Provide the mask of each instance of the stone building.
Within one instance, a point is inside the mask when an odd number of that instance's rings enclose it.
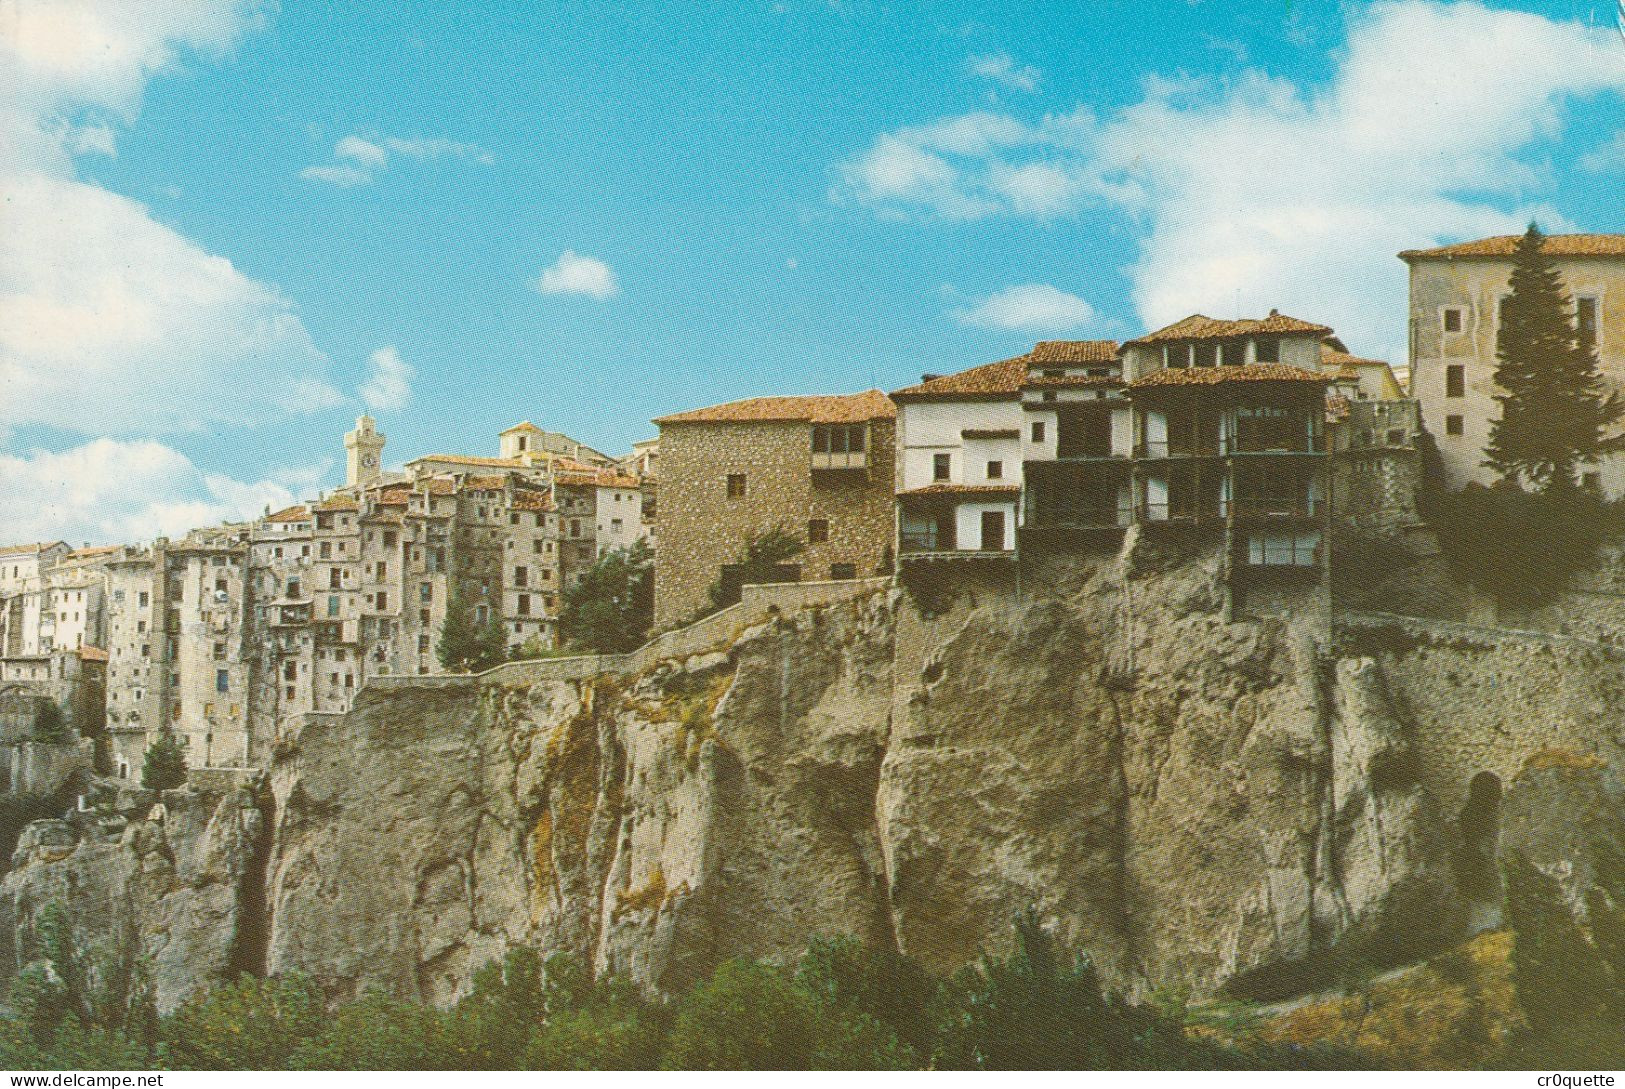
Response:
[[[654,421],[660,427],[660,504],[656,558],[655,623],[658,628],[676,625],[710,604],[713,584],[725,599],[738,592],[739,561],[752,539],[779,528],[802,540],[806,549],[782,568],[777,577],[789,582],[865,577],[891,568],[895,466],[895,407],[885,394],[873,390],[855,395],[756,398],[662,417]]]
[[[1011,562],[1025,546],[1118,533],[1134,523],[1159,534],[1211,531],[1222,535],[1232,575],[1260,579],[1289,568],[1312,576],[1322,570],[1333,495],[1343,500],[1352,520],[1367,528],[1391,529],[1415,522],[1414,492],[1419,478],[1417,404],[1403,398],[1387,364],[1352,356],[1325,326],[1273,313],[1264,318],[1220,322],[1198,314],[1119,346],[1111,341],[1042,342],[1022,356],[922,382],[892,395],[899,405],[898,553],[901,571],[944,562]]]
[[[1506,294],[1518,237],[1508,235],[1430,249],[1406,250],[1399,255],[1409,267],[1409,304],[1410,392],[1420,402],[1423,422],[1438,446],[1447,484],[1455,489],[1469,483],[1492,484],[1497,476],[1482,463],[1492,423],[1499,415],[1494,378],[1500,303]],[[1602,372],[1615,389],[1625,389],[1625,234],[1548,235],[1544,245],[1574,303],[1579,336],[1596,346]],[[1625,494],[1625,456],[1615,454],[1593,468],[1587,482],[1614,499]]]

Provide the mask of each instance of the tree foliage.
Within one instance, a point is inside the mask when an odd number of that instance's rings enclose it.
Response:
[[[1498,334],[1496,379],[1501,415],[1492,424],[1485,462],[1511,484],[1527,484],[1541,492],[1574,489],[1580,467],[1597,460],[1607,447],[1606,430],[1625,413],[1625,406],[1609,391],[1600,373],[1595,346],[1582,342],[1577,331],[1572,302],[1551,259],[1543,251],[1544,235],[1532,223],[1514,251],[1509,295],[1502,300]]]
[[[734,593],[736,587],[777,581],[779,567],[803,553],[807,547],[803,540],[782,526],[776,526],[750,539],[734,563],[735,581],[731,587],[719,580],[710,587],[709,594],[713,608],[720,609],[738,600]]]
[[[184,752],[178,737],[166,726],[146,749],[142,771],[141,782],[144,789],[158,791],[177,789],[187,781],[187,765]]]
[[[575,647],[597,653],[623,653],[638,648],[646,639],[653,615],[653,553],[646,541],[640,539],[629,547],[608,552],[563,593],[560,614],[561,634]]]
[[[36,739],[43,742],[58,744],[67,743],[71,738],[67,717],[59,704],[55,700],[46,699],[39,704],[35,718],[33,732]]]
[[[479,673],[500,664],[507,659],[507,636],[494,609],[483,625],[476,623],[473,609],[459,594],[450,602],[436,642],[436,656],[443,669],[453,672]]]

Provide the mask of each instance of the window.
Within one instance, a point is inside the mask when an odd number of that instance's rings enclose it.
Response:
[[[229,679],[229,671],[225,669],[218,669],[216,673],[216,691],[222,693],[229,692],[230,688]]]
[[[829,577],[833,580],[854,580],[857,576],[856,565],[852,563],[836,563],[831,565]]]
[[[1217,345],[1211,342],[1198,343],[1193,346],[1194,363],[1195,367],[1212,367],[1216,365],[1218,360],[1218,352]]]
[[[1245,363],[1246,345],[1244,341],[1228,341],[1222,344],[1221,361],[1224,366],[1238,366]]]
[[[1255,340],[1255,361],[1261,363],[1278,363],[1280,359],[1280,339],[1275,337],[1262,337]]]
[[[858,424],[846,425],[815,425],[812,429],[812,453],[817,454],[856,454],[864,452],[866,444],[866,425]]]
[[[328,559],[331,555],[331,542],[324,541],[319,544],[319,557],[323,559]]]
[[[1460,364],[1453,364],[1446,367],[1445,396],[1451,398],[1460,398],[1465,396],[1465,366]]]
[[[287,597],[291,599],[298,599],[301,595],[301,584],[299,579],[289,579],[286,585]]]
[[[335,595],[330,595],[327,600],[327,617],[338,617],[340,608],[340,598]]]
[[[1463,308],[1457,307],[1447,307],[1442,310],[1442,325],[1444,333],[1457,334],[1463,332],[1465,314]]]
[[[430,649],[430,637],[426,634],[420,634],[418,638],[418,652],[421,654],[427,654]]]
[[[226,659],[226,645],[220,641],[213,644],[213,658],[218,661]]]
[[[431,602],[433,594],[433,587],[431,582],[422,582],[420,585],[420,601],[426,603]]]
[[[1046,430],[1044,421],[1034,421],[1031,426],[1031,441],[1034,443],[1043,443],[1045,439]]]
[[[1576,323],[1579,342],[1582,348],[1588,349],[1596,347],[1598,340],[1599,316],[1599,300],[1594,297],[1577,297],[1576,302]]]
[[[149,605],[149,593],[145,591],[141,591],[138,595],[138,606],[141,608],[147,608]]]
[[[518,566],[514,568],[514,582],[517,587],[524,587],[528,585],[528,569],[523,566]]]
[[[577,519],[572,519],[570,525],[570,537],[576,538],[581,536],[581,522]],[[744,493],[741,490],[741,495]]]
[[[1446,434],[1452,436],[1459,436],[1464,434],[1464,423],[1463,416],[1459,415],[1448,415],[1446,418]]]
[[[1057,401],[1057,395],[1055,391],[1044,391],[1041,396],[1042,401],[1048,403],[1052,403]]]
[[[829,523],[827,519],[811,519],[807,525],[807,539],[809,543],[826,543],[829,538]]]
[[[746,474],[728,474],[726,478],[726,493],[728,498],[733,499],[745,498],[746,492]]]
[[[397,544],[397,535],[395,531],[385,531],[383,534],[383,546],[387,548],[394,548]]]
[[[517,594],[516,609],[517,614],[521,616],[527,616],[530,614],[531,602],[531,598],[529,594]]]
[[[1165,365],[1170,368],[1183,369],[1188,368],[1191,363],[1191,345],[1187,343],[1177,343],[1166,346],[1165,351]]]
[[[988,479],[1002,479],[1003,475],[1003,464],[1001,460],[989,460],[986,465],[986,474]]]
[[[933,456],[933,481],[946,481],[950,479],[951,469],[951,455],[946,453],[938,453]]]
[[[342,572],[340,568],[335,567],[330,569],[329,589],[342,589]]]

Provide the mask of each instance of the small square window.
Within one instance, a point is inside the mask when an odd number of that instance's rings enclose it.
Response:
[[[986,475],[989,480],[1003,479],[1003,464],[1001,460],[989,460],[986,466]]]
[[[726,480],[727,496],[732,499],[743,498],[746,494],[746,475],[741,473],[728,474]]]
[[[1457,334],[1463,331],[1465,314],[1463,309],[1459,307],[1447,307],[1442,310],[1442,324],[1444,332],[1452,334]]]
[[[1255,340],[1255,361],[1259,363],[1278,363],[1280,359],[1280,339],[1273,337],[1262,337]]]
[[[933,481],[946,481],[950,479],[951,469],[951,454],[940,453],[933,455]]]
[[[1460,415],[1448,415],[1446,418],[1446,431],[1447,435],[1456,436],[1464,435],[1464,418]]]
[[[1460,398],[1465,396],[1465,366],[1460,364],[1453,364],[1446,367],[1445,396],[1451,398]]]
[[[1045,441],[1045,436],[1046,430],[1044,421],[1034,421],[1031,426],[1031,441],[1034,443],[1041,443]]]
[[[857,576],[856,565],[852,563],[836,563],[831,565],[830,576],[832,580],[854,580]]]
[[[827,519],[811,519],[807,525],[807,538],[809,543],[826,543],[829,538],[829,523]]]

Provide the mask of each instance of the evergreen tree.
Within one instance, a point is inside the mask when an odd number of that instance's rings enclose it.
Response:
[[[61,744],[71,740],[67,719],[60,705],[53,700],[46,699],[38,706],[34,726],[34,735],[38,741]]]
[[[574,584],[568,587],[563,594],[560,622],[561,632],[572,644],[597,653],[622,653],[638,648],[645,639],[652,619],[653,597],[653,554],[646,541],[640,540],[628,548],[615,550],[605,554]]]
[[[1600,374],[1595,346],[1581,344],[1572,314],[1572,302],[1551,260],[1542,251],[1544,236],[1532,223],[1514,253],[1509,295],[1502,302],[1498,335],[1496,381],[1502,392],[1495,396],[1502,409],[1500,418],[1493,422],[1485,462],[1511,484],[1526,483],[1543,492],[1574,488],[1579,466],[1593,462],[1611,446],[1603,432],[1625,412],[1625,406],[1608,390]]]
[[[469,664],[475,656],[476,633],[472,621],[471,613],[461,596],[454,596],[449,605],[436,642],[436,654],[441,667],[447,671],[460,672],[469,671]]]
[[[187,776],[187,767],[184,752],[178,739],[172,731],[166,727],[146,750],[141,779],[143,789],[160,791],[176,789],[185,783]]]
[[[1611,980],[1607,964],[1587,940],[1573,916],[1556,881],[1540,871],[1516,853],[1505,862],[1506,916],[1514,936],[1512,962],[1514,986],[1529,1029],[1520,1060],[1534,1059],[1564,1063],[1584,1056],[1601,1033]]]

